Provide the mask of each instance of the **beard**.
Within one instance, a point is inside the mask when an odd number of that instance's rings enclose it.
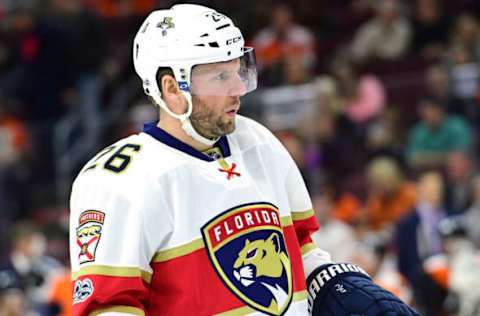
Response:
[[[201,135],[209,139],[219,138],[220,137],[232,133],[235,129],[235,119],[229,119],[222,117],[221,113],[215,113],[215,111],[209,108],[206,103],[202,101],[199,97],[192,96],[192,103],[194,104],[190,120],[195,130]]]

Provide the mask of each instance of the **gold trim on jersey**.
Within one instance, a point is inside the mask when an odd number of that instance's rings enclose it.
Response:
[[[72,280],[76,280],[78,277],[88,275],[99,275],[119,277],[140,277],[147,283],[151,283],[152,274],[146,271],[140,269],[136,267],[121,267],[101,265],[91,265],[82,267],[79,271],[72,272]]]
[[[181,256],[187,255],[197,250],[201,249],[205,247],[203,239],[199,238],[189,243],[181,245],[168,249],[157,252],[152,259],[151,262],[155,262],[155,263],[167,261]],[[281,226],[284,227],[289,226],[293,224],[292,218],[288,215],[280,218]]]
[[[313,214],[315,214],[313,209],[309,209],[305,211],[295,212],[291,212],[293,221],[302,220],[303,220],[315,215]]]
[[[293,225],[293,222],[291,216],[287,216],[289,215],[281,217],[280,222],[281,220],[281,226],[284,227],[288,226]]]
[[[306,244],[301,247],[301,254],[304,255],[308,253],[317,248],[318,248],[316,244],[313,242],[311,242]]]
[[[296,302],[301,301],[305,299],[307,299],[307,290],[301,290],[303,291],[295,292],[293,296],[293,301]]]
[[[247,315],[251,313],[258,312],[258,311],[248,306],[244,306],[244,307],[237,308],[229,311],[216,314],[213,315],[217,316],[240,316]]]
[[[214,315],[217,316],[241,316],[246,315],[250,313],[254,313],[259,311],[248,306],[244,306],[244,307],[237,308],[232,310],[217,314]],[[301,301],[307,298],[307,290],[297,292],[293,293],[293,295],[292,302],[296,302]]]
[[[189,243],[178,246],[168,249],[157,252],[152,259],[152,262],[162,262],[167,261],[171,259],[189,254],[197,250],[204,248],[204,243],[203,239],[199,238]]]
[[[98,309],[90,313],[89,316],[95,316],[99,315],[103,313],[112,312],[117,312],[131,314],[140,316],[144,316],[146,314],[145,313],[142,309],[134,307],[128,306],[113,306],[106,308]]]

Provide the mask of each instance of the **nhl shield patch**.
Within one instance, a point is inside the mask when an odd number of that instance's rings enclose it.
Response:
[[[201,230],[210,259],[218,275],[227,287],[239,298],[244,302],[255,309],[271,315],[282,315],[287,309],[292,299],[292,278],[291,265],[282,230],[279,211],[274,205],[267,203],[258,203],[254,204],[244,205],[227,210],[206,224]]]
[[[81,213],[79,217],[79,225],[76,230],[77,244],[80,250],[78,256],[79,262],[80,264],[95,261],[95,256],[96,250],[101,237],[105,214],[102,212],[94,210],[88,210]]]

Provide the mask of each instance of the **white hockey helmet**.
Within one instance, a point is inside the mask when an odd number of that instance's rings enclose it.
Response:
[[[192,126],[189,118],[192,111],[191,93],[198,94],[192,86],[192,71],[195,65],[223,62],[240,58],[240,68],[238,75],[244,86],[245,93],[252,91],[257,87],[257,76],[253,48],[244,47],[244,40],[240,30],[235,26],[230,18],[209,8],[200,5],[180,4],[166,10],[153,11],[142,24],[134,39],[133,52],[133,59],[136,72],[142,80],[144,91],[150,97],[171,116],[181,120],[183,129],[196,140],[208,145],[213,145],[217,139],[208,139],[197,133]],[[188,110],[181,115],[173,113],[163,101],[157,80],[158,69],[171,68],[180,89],[186,97],[188,104]],[[228,95],[228,90],[216,91],[222,95]]]

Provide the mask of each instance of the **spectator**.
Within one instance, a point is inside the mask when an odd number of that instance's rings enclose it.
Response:
[[[396,255],[390,246],[391,238],[382,234],[372,234],[366,237],[362,243],[360,248],[356,253],[358,259],[353,261],[358,264],[363,262],[362,266],[375,282],[410,304],[412,303],[412,291],[408,282],[398,271],[396,265]]]
[[[468,53],[468,55],[472,57],[472,59],[478,62],[480,61],[480,39],[479,26],[474,16],[465,12],[456,19],[453,31],[451,35],[450,46],[453,47],[458,46],[465,47]]]
[[[387,157],[379,157],[368,163],[367,170],[368,197],[366,206],[367,220],[370,228],[374,230],[387,229],[402,217],[411,212],[416,200],[416,190],[414,184],[405,181],[401,170],[397,163],[392,159]]]
[[[475,243],[480,248],[480,176],[478,175],[473,178],[472,183],[472,201],[470,206],[465,212],[465,216],[466,228],[470,237]]]
[[[46,243],[44,235],[32,224],[25,222],[21,222],[11,227],[11,249],[8,256],[0,261],[0,274],[10,274],[19,280],[19,286],[26,295],[26,302],[28,307],[39,312],[47,308],[47,291],[49,287],[49,278],[51,278],[60,266],[57,261],[44,255],[44,252]]]
[[[410,166],[415,169],[432,168],[440,167],[444,166],[447,156],[454,151],[461,151],[468,152],[472,150],[472,141],[471,128],[468,122],[460,116],[454,116],[446,113],[445,105],[442,101],[429,97],[420,101],[419,108],[420,116],[421,120],[413,126],[410,132],[407,149],[407,158]]]
[[[469,118],[474,123],[480,122],[480,119],[477,100],[476,99],[479,89],[479,84],[478,84],[480,76],[479,67],[479,62],[474,59],[472,53],[468,50],[466,46],[460,44],[456,44],[450,48],[450,49],[447,61],[449,78],[451,85],[451,92],[456,106],[455,110]]]
[[[67,270],[62,273],[57,273],[52,278],[51,287],[48,299],[48,303],[51,307],[51,310],[59,311],[54,315],[59,316],[71,316],[73,312],[72,303],[73,289],[72,291],[71,271]]]
[[[296,55],[292,55],[285,58],[283,66],[283,72],[284,84],[289,85],[298,85],[303,84],[309,82],[312,76],[312,70],[304,62],[302,56]]]
[[[283,68],[288,61],[288,56],[297,56],[296,62],[299,62],[303,68],[310,71],[314,68],[316,63],[315,50],[315,40],[311,31],[304,27],[296,24],[292,15],[292,9],[285,4],[277,4],[272,7],[270,26],[264,29],[259,31],[253,40],[253,45],[256,49],[256,53],[261,82],[266,85],[276,85],[284,83]]]
[[[27,148],[29,142],[28,133],[25,125],[21,120],[11,113],[11,103],[6,100],[0,98],[0,151],[0,166],[9,165],[22,158]]]
[[[11,114],[11,103],[4,99],[0,99],[0,246],[0,257],[5,249],[3,230],[7,227],[14,221],[26,215],[28,204],[28,198],[25,196],[28,191],[28,182],[29,172],[28,172],[25,158],[29,141],[27,128],[21,120]]]
[[[366,148],[369,154],[370,159],[381,156],[389,156],[394,158],[403,164],[403,159],[404,145],[402,141],[402,136],[401,134],[403,130],[400,127],[400,122],[401,116],[398,108],[390,107],[386,109],[375,119],[368,125],[366,132]]]
[[[323,249],[330,253],[332,259],[341,262],[351,262],[357,247],[358,243],[354,230],[347,224],[337,219],[332,215],[335,207],[332,190],[327,187],[319,194],[313,197],[314,210],[322,228],[313,234],[312,237],[316,244],[321,245]]]
[[[436,0],[416,0],[414,8],[413,29],[412,52],[415,54],[419,54],[423,57],[429,60],[435,60],[440,58],[443,54],[444,47],[448,34],[449,23],[445,15],[443,14],[440,1]]]
[[[478,249],[469,237],[467,233],[465,218],[461,216],[448,218],[441,221],[439,227],[440,233],[442,234],[444,247],[448,260],[448,268],[449,290],[457,297],[458,303],[457,310],[455,315],[464,316],[478,315],[480,311],[480,295],[479,291],[472,290],[480,281],[480,253]]]
[[[8,286],[10,285],[5,284],[6,287],[0,289],[0,315],[5,316],[23,316],[28,315],[27,309],[25,305],[25,297],[23,293],[20,289],[13,287]],[[4,273],[0,272],[1,281],[6,281],[10,276]]]
[[[13,39],[13,55],[12,65],[6,72],[0,91],[3,95],[19,100],[26,105],[25,116],[29,119],[39,120],[44,119],[58,119],[62,113],[62,94],[71,81],[70,60],[67,55],[65,39],[62,35],[60,29],[46,22],[43,16],[38,16],[34,11],[23,9],[17,9],[10,13],[5,22],[8,31]]]
[[[479,94],[480,60],[480,27],[474,16],[470,14],[463,14],[457,18],[450,42],[449,51],[447,58],[447,63],[451,84],[452,96],[455,100],[458,108],[457,111],[467,116],[470,120],[476,124],[480,123],[480,113],[478,107],[479,105],[476,99]]]
[[[464,212],[472,202],[472,181],[474,177],[474,172],[472,158],[464,152],[459,151],[457,152],[453,152],[447,157],[446,168],[446,181],[445,204],[449,215],[458,215]]]
[[[447,111],[451,113],[462,114],[461,110],[461,106],[458,106],[452,96],[451,91],[451,87],[450,80],[447,67],[442,64],[434,64],[427,69],[425,75],[425,86],[427,94],[440,101],[446,106]]]
[[[345,114],[336,112],[331,109],[323,109],[316,114],[317,125],[316,134],[314,139],[316,154],[319,157],[318,162],[319,170],[323,170],[323,175],[335,188],[339,192],[343,192],[347,191],[359,194],[363,193],[363,182],[361,184],[362,170],[367,158],[364,148],[365,141],[363,131],[358,126],[348,119]]]
[[[108,17],[119,17],[131,15],[143,15],[149,12],[155,8],[156,4],[156,0],[124,0],[120,1],[116,0],[83,0],[90,5],[89,6],[93,7],[100,12],[103,16]]]
[[[441,174],[434,172],[426,172],[420,176],[417,186],[417,190],[418,196],[414,211],[403,217],[397,225],[395,242],[398,253],[398,267],[400,272],[410,283],[415,291],[414,295],[417,302],[424,309],[422,314],[435,316],[440,315],[441,306],[432,303],[430,293],[425,289],[430,288],[431,282],[426,278],[426,274],[422,267],[424,260],[433,255],[440,253],[442,249],[440,235],[437,229],[439,223],[445,215],[445,211],[442,204],[443,196],[443,180]]]
[[[379,114],[383,109],[385,105],[385,91],[381,82],[373,75],[358,75],[353,66],[348,60],[339,58],[333,64],[333,75],[337,83],[337,92],[339,97],[343,102],[343,110],[346,116],[353,122],[360,124],[367,122]]]
[[[21,284],[20,280],[16,274],[11,271],[5,270],[0,271],[0,315],[5,316],[23,316],[27,314],[26,298],[22,290]]]
[[[285,147],[297,165],[307,187],[307,188],[311,189],[311,180],[307,168],[305,154],[305,147],[303,138],[301,136],[291,132],[282,132],[275,134]]]
[[[409,46],[411,35],[411,29],[408,20],[402,15],[399,3],[395,0],[379,1],[376,10],[376,15],[359,29],[355,35],[351,49],[352,56],[356,62],[361,63],[376,59],[391,61],[397,60],[405,55]]]
[[[51,14],[48,18],[51,23],[61,27],[65,41],[67,55],[70,59],[72,76],[72,84],[70,92],[74,93],[76,97],[71,106],[68,121],[78,121],[82,131],[81,143],[84,151],[91,152],[98,149],[98,142],[101,132],[102,115],[100,102],[102,82],[99,72],[104,59],[105,41],[102,23],[96,15],[83,8],[78,0],[50,0],[50,6]],[[82,57],[76,58],[81,51]],[[79,152],[78,155],[86,154],[83,152]]]

